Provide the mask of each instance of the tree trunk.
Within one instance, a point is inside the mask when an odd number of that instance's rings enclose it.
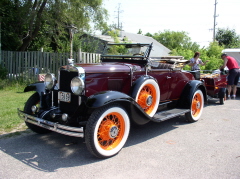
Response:
[[[47,0],[44,0],[41,5],[37,13],[36,17],[36,21],[32,21],[30,25],[29,23],[29,32],[27,36],[27,37],[24,38],[23,41],[22,45],[19,47],[19,51],[27,51],[27,50],[33,39],[37,36],[40,29],[42,22],[41,24],[41,20],[42,14],[47,2]],[[36,8],[34,7],[33,7],[34,10]],[[35,2],[34,5],[35,6]]]

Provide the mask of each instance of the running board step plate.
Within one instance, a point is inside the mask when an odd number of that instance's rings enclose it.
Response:
[[[157,113],[152,117],[152,121],[157,122],[161,122],[172,118],[186,113],[191,111],[189,110],[191,109],[180,109],[176,108],[174,109],[168,110]]]

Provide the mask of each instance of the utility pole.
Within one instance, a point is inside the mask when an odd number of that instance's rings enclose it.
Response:
[[[215,0],[215,2],[214,7],[215,5],[214,10],[214,19],[213,32],[213,42],[215,42],[215,29],[217,24],[216,21],[216,17],[218,17],[216,14],[216,10],[217,0]]]
[[[117,28],[120,30],[122,30],[122,24],[120,27],[120,13],[124,12],[122,11],[124,10],[120,10],[120,5],[121,5],[119,2],[118,6],[117,15],[118,23]]]

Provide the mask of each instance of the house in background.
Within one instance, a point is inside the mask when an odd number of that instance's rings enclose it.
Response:
[[[121,30],[119,38],[120,43],[125,41],[124,40],[126,39],[132,43],[153,43],[153,48],[150,54],[150,57],[162,57],[169,56],[170,51],[171,53],[170,49],[169,49],[151,37],[142,35],[140,34],[129,33]],[[93,46],[92,52],[97,53],[102,53],[104,46],[107,43],[114,43],[114,39],[110,36],[106,35],[91,35],[85,34],[80,37],[82,44],[86,46],[87,44],[89,47],[87,48],[91,48],[90,46]]]

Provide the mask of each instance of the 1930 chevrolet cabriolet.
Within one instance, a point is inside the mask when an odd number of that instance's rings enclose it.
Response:
[[[45,81],[32,84],[26,87],[24,91],[37,91],[27,101],[23,111],[18,109],[19,116],[24,119],[26,124],[32,131],[43,134],[52,131],[71,136],[78,137],[84,137],[88,150],[97,157],[102,158],[107,158],[116,155],[122,148],[127,140],[130,129],[130,125],[144,125],[150,121],[159,122],[172,118],[176,116],[185,114],[187,120],[191,122],[198,121],[202,113],[204,102],[206,99],[206,90],[202,81],[196,80],[191,73],[184,71],[177,67],[177,64],[182,64],[182,60],[177,60],[169,59],[173,63],[168,63],[160,59],[152,61],[149,57],[152,48],[152,44],[107,44],[101,57],[101,63],[93,64],[76,64],[70,60],[68,65],[60,67],[56,79],[54,74],[48,73],[45,77]]]

